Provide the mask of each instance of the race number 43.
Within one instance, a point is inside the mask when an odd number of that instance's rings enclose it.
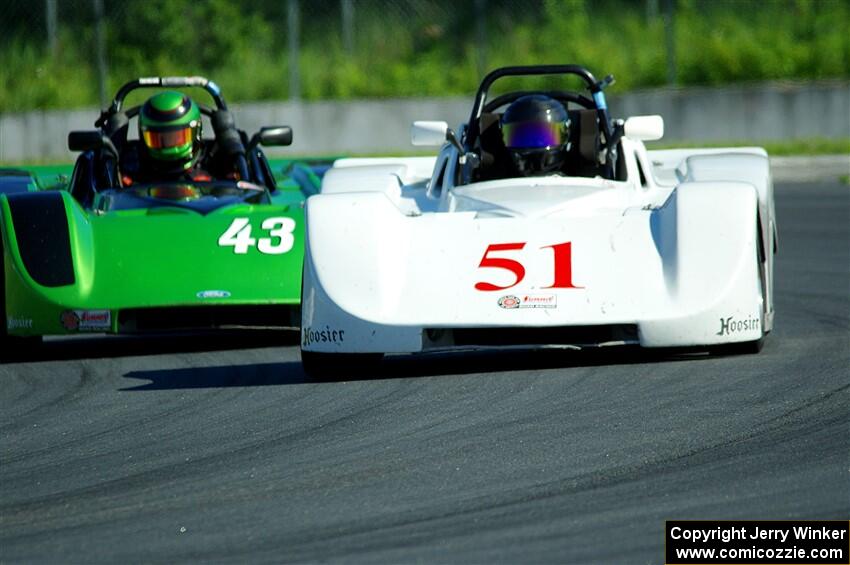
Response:
[[[218,239],[218,245],[222,247],[233,247],[234,254],[247,254],[249,249],[256,246],[261,253],[268,254],[283,254],[291,250],[294,244],[294,238],[293,234],[296,224],[294,220],[288,217],[265,218],[260,228],[267,231],[269,237],[252,238],[252,228],[249,218],[235,218],[228,228]]]
[[[520,261],[503,256],[505,253],[521,251],[525,248],[526,242],[489,244],[479,264],[479,268],[494,268],[509,271],[514,276],[514,282],[505,286],[501,286],[485,281],[476,282],[475,288],[480,291],[495,291],[504,290],[514,287],[524,280],[526,273],[526,269]],[[552,249],[554,265],[554,280],[552,284],[543,288],[584,288],[573,283],[572,278],[572,256],[571,241],[542,247],[541,250]]]

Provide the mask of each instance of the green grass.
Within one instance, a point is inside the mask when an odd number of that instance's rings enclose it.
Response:
[[[823,138],[780,141],[724,141],[667,143],[663,142],[652,142],[647,144],[648,149],[666,149],[712,147],[750,147],[754,146],[764,148],[770,156],[838,155],[847,154],[850,159],[850,138],[829,139]]]
[[[607,0],[542,0],[526,3],[490,0],[483,22],[483,49],[479,49],[474,1],[434,0],[406,3],[383,0],[355,2],[355,42],[350,52],[342,44],[338,2],[302,2],[299,63],[302,98],[308,100],[419,96],[469,95],[477,88],[482,71],[505,65],[572,62],[586,65],[600,77],[612,72],[617,78],[612,93],[667,84],[667,54],[662,14],[648,15],[645,1]],[[106,25],[110,94],[126,81],[139,76],[201,73],[219,82],[229,101],[280,100],[290,97],[285,3],[278,0],[147,0],[143,2],[110,3]],[[850,79],[850,35],[844,22],[850,21],[850,3],[846,0],[675,0],[674,41],[678,85],[713,85],[779,79]],[[84,107],[99,104],[93,27],[89,17],[68,17],[73,5],[90,5],[82,0],[70,0],[60,5],[59,49],[49,54],[37,20],[11,17],[0,23],[0,113],[33,109]],[[526,88],[552,87],[552,80],[527,80]],[[38,10],[13,3],[9,10]]]

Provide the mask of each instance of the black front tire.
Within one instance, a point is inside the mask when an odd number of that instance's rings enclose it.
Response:
[[[0,334],[0,360],[9,361],[27,360],[34,357],[38,354],[42,341],[42,336],[31,336],[23,337],[6,335],[5,328],[1,336]]]
[[[363,378],[373,375],[378,368],[383,357],[381,353],[352,354],[348,353],[330,353],[306,351],[302,349],[301,354],[302,364],[305,372],[310,379],[316,381],[328,381],[345,380],[351,378]]]
[[[37,353],[42,342],[42,336],[11,336],[7,334],[6,317],[5,290],[5,265],[2,258],[4,249],[0,241],[0,313],[2,313],[2,319],[0,319],[0,360],[21,360],[30,358]]]

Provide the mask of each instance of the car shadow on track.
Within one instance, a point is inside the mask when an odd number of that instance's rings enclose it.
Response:
[[[159,370],[135,371],[124,374],[125,379],[134,379],[148,382],[134,386],[118,389],[122,391],[144,391],[186,389],[274,386],[309,383],[300,362],[282,362],[272,363],[186,368]]]
[[[705,349],[685,348],[651,349],[625,346],[574,350],[553,348],[549,349],[517,349],[429,353],[410,355],[393,355],[385,357],[379,364],[366,370],[346,368],[340,368],[339,376],[323,376],[322,382],[360,381],[489,373],[505,373],[513,371],[532,371],[566,369],[581,367],[593,367],[655,363],[692,362],[717,358],[719,354],[709,354]]]
[[[461,375],[466,374],[559,369],[565,368],[637,364],[690,360],[708,356],[681,351],[653,351],[634,347],[612,347],[577,351],[556,349],[492,351],[481,351],[462,353],[439,353],[417,356],[393,356],[385,358],[376,374],[377,378],[392,378],[412,376]]]
[[[109,358],[132,356],[203,352],[222,350],[293,346],[299,343],[300,333],[296,330],[255,331],[228,331],[199,334],[180,333],[139,336],[125,335],[117,336],[97,335],[47,339],[38,344],[27,343],[24,347],[17,347],[3,352],[0,363],[14,363]]]
[[[337,377],[314,381],[305,372],[301,363],[296,361],[270,363],[137,371],[128,372],[124,377],[148,382],[119,390],[125,391],[137,391],[293,385],[308,384],[318,386],[350,381],[378,381],[388,379],[460,375],[602,366],[684,361],[690,362],[712,358],[703,352],[683,350],[646,350],[638,348],[606,348],[580,351],[560,350],[526,350],[459,352],[387,357],[376,367],[365,373],[341,374]]]
[[[588,348],[579,350],[554,348],[496,350],[391,356],[384,358],[376,372],[366,378],[388,378],[506,372],[618,365],[684,362],[690,363],[740,356],[741,352],[733,348],[725,347],[709,349],[700,347],[644,348],[637,346],[615,346],[609,347]]]

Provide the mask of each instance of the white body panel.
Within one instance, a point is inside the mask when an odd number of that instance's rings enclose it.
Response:
[[[555,346],[637,343],[646,347],[699,346],[757,340],[772,326],[773,195],[766,154],[760,149],[647,151],[641,142],[623,138],[621,147],[628,175],[627,181],[557,176],[505,179],[453,187],[451,180],[458,153],[448,144],[437,158],[341,160],[326,175],[321,194],[307,199],[307,237],[302,304],[302,349],[319,352],[403,352],[512,343],[510,336],[519,335],[516,345]],[[513,244],[514,249],[488,250],[488,246]],[[504,290],[481,290],[488,284]],[[494,259],[502,266],[486,266]],[[638,165],[645,174],[641,183]]]

